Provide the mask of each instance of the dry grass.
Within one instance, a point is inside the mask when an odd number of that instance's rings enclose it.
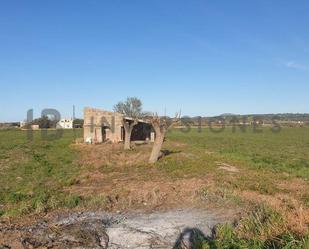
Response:
[[[205,179],[196,178],[172,180],[155,166],[147,164],[147,160],[150,154],[151,146],[145,145],[136,147],[131,151],[123,151],[122,145],[118,144],[115,145],[106,144],[92,146],[80,145],[74,147],[80,152],[79,162],[82,166],[82,172],[78,179],[78,183],[67,189],[72,193],[80,195],[86,198],[92,196],[103,195],[108,198],[108,208],[115,210],[133,209],[140,208],[151,210],[155,208],[164,208],[194,205],[198,203],[200,199],[199,193],[200,189],[211,184],[211,179],[203,178]],[[175,157],[191,157],[192,155],[179,152]],[[179,143],[174,146],[180,148],[185,145]]]
[[[243,202],[245,210],[251,210],[251,208],[257,205],[266,205],[281,214],[284,219],[284,226],[278,227],[278,231],[281,229],[285,229],[285,231],[291,231],[297,234],[307,234],[309,227],[309,208],[304,201],[304,196],[307,196],[309,192],[309,186],[308,181],[298,178],[286,177],[286,174],[279,173],[263,172],[252,172],[252,170],[242,168],[242,170],[236,173],[232,172],[222,175],[216,175],[214,178],[216,187],[220,186],[221,188],[230,189],[234,195],[239,197]]]

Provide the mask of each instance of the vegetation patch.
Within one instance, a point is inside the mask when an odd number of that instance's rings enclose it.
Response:
[[[267,206],[263,205],[257,207],[252,211],[233,225],[231,224],[225,224],[216,226],[212,236],[208,238],[201,238],[196,240],[195,249],[203,249],[207,248],[212,249],[232,249],[236,248],[243,249],[241,248],[260,249],[278,249],[282,248],[291,249],[304,249],[309,248],[309,234],[302,236],[292,233],[286,229],[284,218],[281,214]]]
[[[0,147],[5,156],[0,158],[0,173],[1,181],[0,183],[1,217],[17,217],[33,213],[41,213],[63,207],[72,208],[79,205],[83,202],[80,197],[64,191],[64,187],[72,184],[79,171],[79,166],[76,160],[77,152],[70,147],[74,137],[68,132],[59,140],[46,141],[41,138],[39,131],[34,132],[34,137],[32,141],[27,140],[27,135],[25,131],[0,130]]]

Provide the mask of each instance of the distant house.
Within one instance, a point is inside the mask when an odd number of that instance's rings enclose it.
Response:
[[[39,125],[33,124],[35,125],[31,125],[31,129],[34,130],[39,130],[40,129]]]
[[[22,128],[26,126],[27,124],[27,122],[25,121],[20,121],[20,123],[19,127]]]
[[[103,110],[91,108],[84,108],[84,141],[87,143],[100,143],[109,141],[115,143],[119,142],[124,141],[125,134],[125,130],[123,126],[123,121],[129,122],[133,122],[133,119],[116,112],[111,112]],[[138,120],[138,124],[135,125],[132,131],[131,137],[131,141],[151,141],[154,137],[151,124],[142,120]]]
[[[62,119],[57,123],[56,128],[59,129],[72,129],[73,127],[73,120],[72,118],[68,119],[69,118],[64,118]]]

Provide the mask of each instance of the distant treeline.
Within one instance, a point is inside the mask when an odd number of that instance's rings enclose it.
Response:
[[[18,122],[3,122],[5,123],[0,123],[0,129],[12,128],[16,128],[20,127],[20,123]]]
[[[308,122],[309,120],[309,114],[299,114],[301,113],[295,114],[288,113],[285,113],[281,114],[259,114],[241,115],[230,115],[224,116],[228,119],[230,119],[236,116],[237,117],[250,119],[255,118],[253,117],[259,118],[265,121],[270,121],[276,119],[274,120],[283,121],[299,121]]]
[[[229,124],[239,123],[250,124],[254,123],[271,124],[275,122],[283,124],[302,124],[309,125],[309,114],[297,114],[285,113],[283,114],[250,114],[246,115],[230,114],[223,114],[218,116],[208,117],[187,117],[187,123],[191,123],[193,125],[200,125],[204,126],[209,124],[210,122],[215,123],[219,123],[223,122],[228,125]]]

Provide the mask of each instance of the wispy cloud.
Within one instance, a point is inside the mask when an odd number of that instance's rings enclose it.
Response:
[[[285,63],[285,66],[289,68],[300,70],[303,70],[308,71],[309,69],[309,67],[306,65],[299,63],[298,63],[294,61],[289,61]]]

